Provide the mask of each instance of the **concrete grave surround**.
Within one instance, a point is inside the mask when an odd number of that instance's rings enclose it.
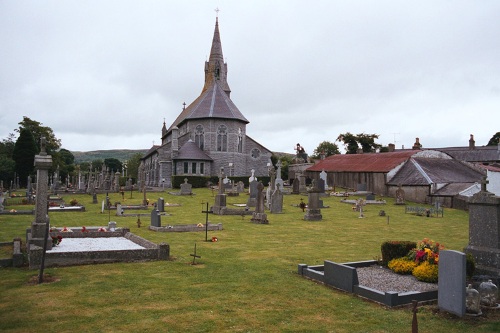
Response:
[[[409,304],[415,299],[420,302],[434,300],[438,297],[438,291],[414,292],[404,292],[400,293],[394,292],[384,292],[363,286],[359,284],[356,268],[371,266],[377,264],[375,260],[357,262],[341,263],[336,263],[332,261],[325,260],[324,265],[310,266],[303,264],[298,264],[298,274],[307,278],[312,279],[333,287],[391,307],[400,305]]]

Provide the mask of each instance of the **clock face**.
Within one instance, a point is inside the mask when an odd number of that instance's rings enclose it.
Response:
[[[252,148],[251,154],[252,158],[256,158],[255,159],[259,158],[260,154],[260,150],[256,148],[254,148],[253,150]]]

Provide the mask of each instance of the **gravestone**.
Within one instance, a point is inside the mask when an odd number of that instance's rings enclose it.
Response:
[[[120,188],[119,180],[121,173],[117,171],[115,174],[114,183],[114,190],[115,192],[119,192]]]
[[[243,193],[245,191],[244,187],[244,183],[241,181],[240,180],[237,184],[237,192],[239,193]]]
[[[148,203],[146,193],[146,187],[144,184],[143,189],[143,200],[142,205],[144,206],[148,206]]]
[[[251,182],[250,181],[249,190],[249,198],[247,202],[247,207],[256,207],[257,201],[258,184],[260,184],[255,180]]]
[[[365,198],[366,200],[370,200],[372,201],[376,199],[375,195],[373,194],[369,194],[368,195],[367,194]]]
[[[312,186],[308,191],[308,208],[306,209],[306,213],[304,216],[304,220],[309,221],[318,221],[322,220],[321,210],[320,209],[319,205],[320,205],[319,201],[320,193],[316,185],[316,183],[313,179]]]
[[[159,212],[164,212],[165,210],[165,205],[164,198],[160,197],[158,200],[157,205],[157,209],[158,207]]]
[[[180,188],[180,194],[183,195],[191,195],[192,193],[192,184],[190,184],[189,185],[187,177],[186,179],[185,177],[183,185],[182,183],[181,185]]]
[[[439,253],[438,290],[438,303],[439,309],[456,315],[461,317],[465,315],[466,307],[465,301],[466,295],[466,291],[465,287],[466,283],[466,261],[465,254],[457,251],[449,250],[441,250]]]
[[[402,188],[402,185],[400,184],[399,183],[398,188],[395,193],[396,197],[396,205],[404,205],[405,203],[405,192]]]
[[[116,204],[116,216],[120,216],[123,215],[124,211],[121,204]]]
[[[93,199],[92,203],[94,204],[97,204],[98,202],[97,195],[94,191],[92,195],[92,201]]]
[[[324,188],[325,190],[328,189],[327,180],[327,174],[323,169],[320,173],[319,177],[323,180],[324,184]]]
[[[212,212],[215,214],[222,215],[224,211],[226,208],[226,195],[224,192],[224,187],[223,183],[224,171],[222,167],[219,176],[219,188],[218,193],[215,197],[215,203],[213,207],[212,208]]]
[[[161,215],[160,215],[158,210],[152,210],[151,215],[151,226],[156,227],[161,227]]]
[[[255,178],[255,171],[253,168],[251,171],[251,176],[249,178],[249,185],[252,181],[256,181],[258,180],[256,176]]]
[[[361,183],[357,184],[357,186],[356,191],[367,191],[367,184],[365,183]]]
[[[253,212],[251,220],[252,222],[260,224],[268,224],[269,222],[267,219],[267,214],[265,214],[264,194],[263,189],[264,189],[264,185],[260,181],[257,186],[257,196],[256,200],[257,202],[255,212]]]
[[[49,222],[48,217],[48,172],[52,165],[52,159],[51,155],[48,155],[46,151],[46,140],[43,136],[41,139],[41,150],[39,154],[35,156],[34,163],[35,168],[37,171],[37,191],[35,209],[35,219],[31,225],[30,244],[31,244],[41,247],[46,243],[48,250],[52,249],[52,241],[50,235],[47,239],[45,236]]]
[[[294,178],[293,182],[292,183],[292,194],[300,194],[299,189],[299,184],[300,182],[298,178]]]
[[[319,178],[317,182],[317,188],[321,196],[325,196],[326,195],[325,190],[325,181],[321,178]]]
[[[306,178],[304,174],[300,174],[299,177],[299,193],[308,193],[307,187],[306,184]]]
[[[283,194],[281,190],[281,185],[278,183],[276,183],[276,188],[272,195],[271,203],[270,208],[271,213],[275,214],[276,213],[282,213],[283,205]]]
[[[491,276],[493,280],[500,280],[500,197],[488,192],[486,188],[488,181],[484,178],[481,185],[481,191],[473,195],[469,200],[469,243],[464,252],[471,253],[475,260],[476,266],[476,273],[479,274]]]
[[[4,189],[0,188],[0,212],[3,212],[4,208],[4,205],[3,204],[5,199],[4,195],[3,190]]]
[[[281,172],[282,164],[280,159],[276,165],[277,169],[276,174],[276,178],[275,183],[276,185],[279,184],[281,189],[283,189],[284,183],[283,179],[281,177]]]

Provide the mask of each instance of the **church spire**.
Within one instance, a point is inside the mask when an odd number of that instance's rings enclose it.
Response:
[[[226,93],[229,97],[231,91],[227,82],[227,65],[224,61],[221,42],[220,37],[218,21],[218,17],[216,17],[215,29],[213,37],[209,61],[205,62],[205,83],[203,91],[207,90],[214,82],[214,81],[218,81],[222,88]]]

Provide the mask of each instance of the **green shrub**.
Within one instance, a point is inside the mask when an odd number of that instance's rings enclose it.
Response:
[[[390,261],[394,259],[403,257],[407,255],[409,251],[416,247],[416,242],[408,241],[387,241],[382,243],[381,247],[382,259],[382,263],[386,266]]]
[[[435,283],[438,281],[438,265],[432,264],[430,264],[430,263],[426,261],[414,268],[412,274],[420,281],[426,282]]]
[[[398,258],[391,260],[388,264],[388,268],[398,274],[412,274],[413,271],[417,265],[414,261],[411,261],[405,257],[401,257],[403,258]]]
[[[73,198],[70,202],[71,207],[72,206],[76,206],[78,203],[77,199]]]
[[[475,262],[474,258],[471,253],[467,253],[466,256],[466,275],[469,279],[470,278],[474,275],[475,269]]]

